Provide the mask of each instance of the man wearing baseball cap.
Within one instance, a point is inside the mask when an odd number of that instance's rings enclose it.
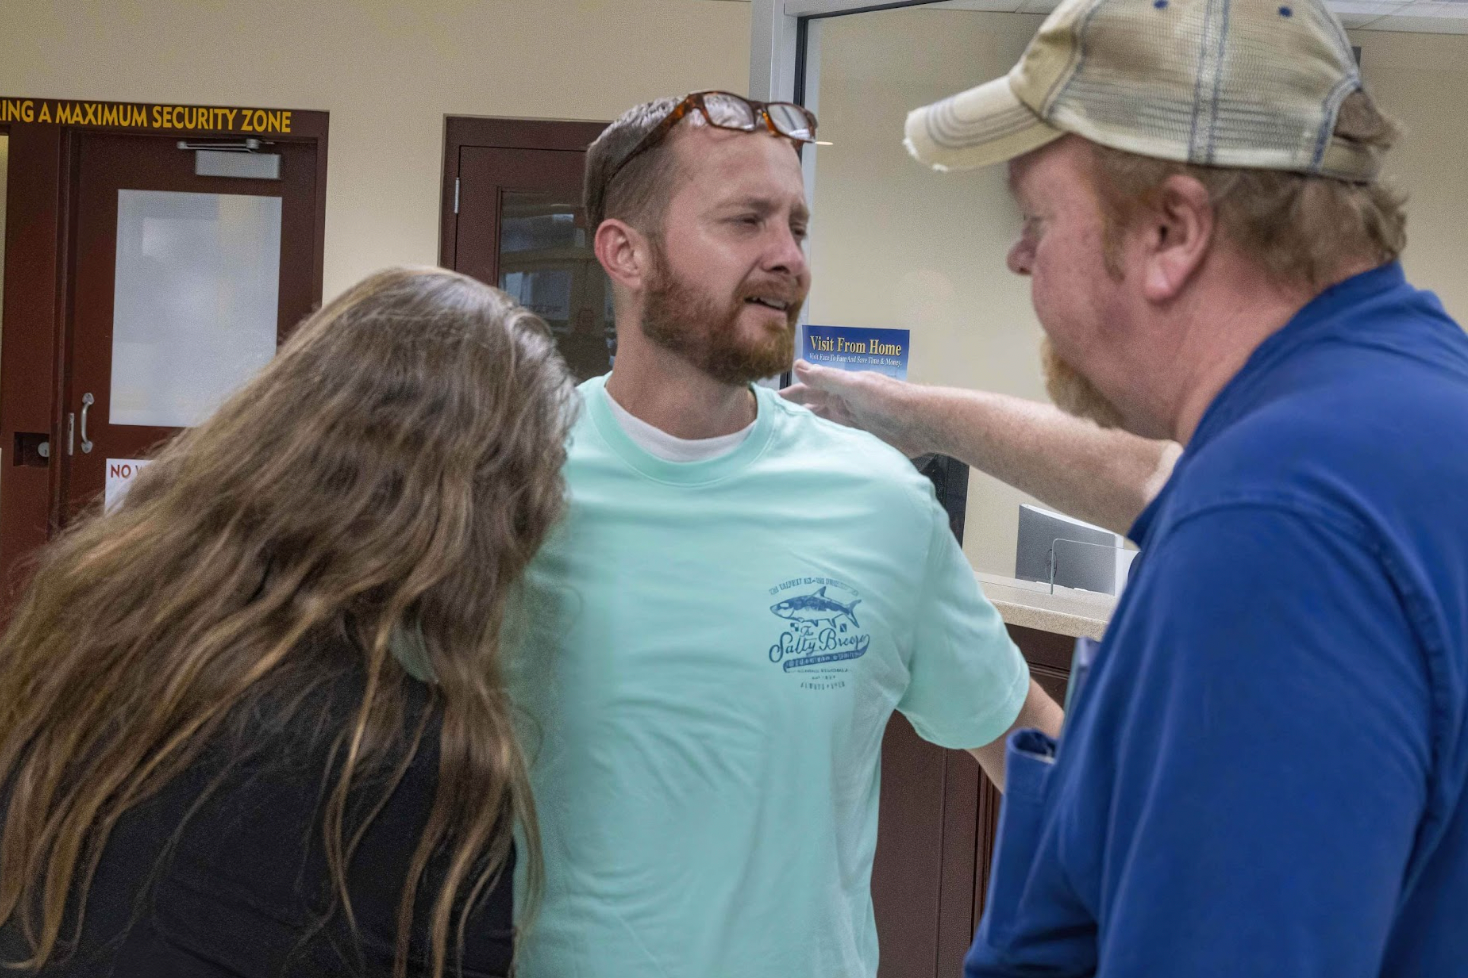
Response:
[[[1004,162],[1025,222],[1008,267],[1031,278],[1035,308],[1048,337],[1047,370],[1056,402],[1116,428],[1143,475],[1162,457],[1152,438],[1186,446],[1168,480],[1129,530],[1143,551],[1102,645],[1081,648],[1061,742],[1030,731],[1010,738],[1005,805],[985,915],[966,963],[967,976],[1413,976],[1468,975],[1468,548],[1468,339],[1432,295],[1409,286],[1397,259],[1405,243],[1403,201],[1377,177],[1395,131],[1365,92],[1344,31],[1319,0],[1063,0],[1009,75],[912,113],[906,129],[911,153],[936,169],[960,170]],[[991,404],[943,391],[801,367],[802,397],[821,413],[863,423],[906,447],[948,449]]]

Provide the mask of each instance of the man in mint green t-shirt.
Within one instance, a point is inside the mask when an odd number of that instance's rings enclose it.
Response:
[[[928,483],[906,459],[868,434],[830,424],[750,382],[787,369],[810,273],[801,247],[808,218],[795,141],[813,138],[815,120],[802,112],[708,93],[637,107],[608,129],[587,154],[587,206],[599,258],[613,285],[619,344],[613,373],[582,384],[584,408],[568,449],[569,514],[527,575],[527,627],[510,681],[524,724],[547,872],[543,901],[520,950],[519,974],[536,978],[872,978],[879,958],[869,887],[877,828],[880,749],[891,711],[900,709],[922,736],[941,746],[970,750],[1002,786],[1003,739],[1016,725],[1058,730],[1059,710],[1033,683],[994,608],[984,599]]]

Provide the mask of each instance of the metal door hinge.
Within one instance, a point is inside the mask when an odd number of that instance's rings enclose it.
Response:
[[[457,215],[460,209],[460,180],[457,176],[455,179],[453,213]]]

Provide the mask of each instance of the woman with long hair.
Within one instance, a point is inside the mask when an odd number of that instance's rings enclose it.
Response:
[[[542,322],[498,292],[450,271],[402,269],[372,276],[306,320],[266,369],[207,420],[167,445],[113,512],[89,516],[48,548],[0,643],[0,961],[26,975],[196,976],[508,974],[512,951],[511,896],[517,824],[530,844],[520,854],[534,890],[539,878],[534,811],[502,677],[499,634],[515,584],[563,507],[563,442],[576,403],[568,374]]]

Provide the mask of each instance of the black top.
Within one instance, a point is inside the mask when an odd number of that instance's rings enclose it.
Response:
[[[391,798],[372,822],[346,869],[356,935],[337,906],[323,849],[322,809],[339,772],[331,763],[331,744],[361,700],[362,678],[349,669],[320,693],[329,702],[324,722],[296,724],[310,729],[272,729],[265,710],[241,726],[251,744],[242,760],[235,735],[226,735],[153,799],[127,812],[113,831],[88,894],[82,938],[74,954],[40,973],[52,978],[279,978],[329,975],[390,976],[396,947],[398,906],[410,864],[433,803],[439,758],[437,714],[430,717],[419,751]],[[507,866],[496,886],[479,901],[465,931],[463,974],[471,978],[508,975],[512,956],[512,866]],[[427,928],[444,866],[435,860],[420,885],[409,959],[409,975],[432,973]],[[345,836],[382,794],[383,781],[370,779],[354,787]],[[408,724],[415,725],[431,701],[425,686],[410,680]],[[11,928],[0,928],[0,960],[13,961],[25,954],[24,944]],[[446,975],[453,975],[457,914],[451,924]],[[195,814],[187,812],[225,770],[225,779]],[[187,823],[175,849],[167,848],[187,815]]]

